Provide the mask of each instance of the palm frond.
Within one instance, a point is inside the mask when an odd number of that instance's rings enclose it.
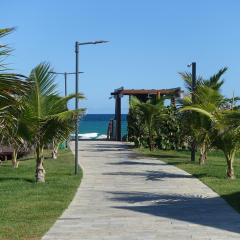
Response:
[[[186,107],[181,108],[179,111],[179,112],[192,111],[202,114],[205,116],[206,116],[213,121],[215,121],[214,115],[213,115],[207,111],[199,107],[186,106]]]
[[[222,85],[223,85],[224,81],[223,79],[221,80],[222,75],[226,72],[228,68],[227,67],[223,67],[225,68],[220,69],[217,73],[210,77],[209,80],[205,80],[204,84],[207,86],[213,88],[211,89],[219,90]]]
[[[53,98],[48,100],[47,100],[51,105],[48,109],[48,114],[54,114],[63,111],[67,110],[67,104],[71,99],[75,99],[77,95],[78,100],[79,99],[85,99],[84,95],[81,93],[77,94],[72,94],[65,97],[61,97],[53,95],[49,98]]]
[[[179,74],[183,80],[184,82],[184,84],[189,93],[192,93],[193,89],[192,88],[192,73],[188,72],[179,72]],[[196,82],[196,87],[198,87],[198,86],[203,84],[204,80],[201,76],[198,76]]]
[[[55,119],[56,121],[60,121],[62,122],[70,120],[73,120],[82,115],[85,113],[85,109],[81,108],[82,109],[74,110],[67,110],[63,112],[61,112],[48,116],[44,119],[43,120],[43,121],[47,121]]]
[[[4,44],[0,44],[0,67],[4,69],[5,69],[5,64],[3,64],[3,62],[8,55],[9,57],[9,55],[12,50],[8,45]],[[1,38],[7,35],[15,30],[14,28],[3,28],[5,29],[0,29],[0,38]]]

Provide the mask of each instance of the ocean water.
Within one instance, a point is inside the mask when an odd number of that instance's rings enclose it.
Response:
[[[88,138],[97,138],[106,137],[107,133],[108,124],[111,119],[114,119],[114,114],[87,114],[81,118],[79,127],[79,131],[82,136]],[[128,133],[127,132],[127,114],[122,114],[122,136],[123,136]]]

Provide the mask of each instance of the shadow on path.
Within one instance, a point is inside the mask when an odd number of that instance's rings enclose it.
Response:
[[[103,173],[103,175],[111,175],[115,176],[119,175],[126,176],[136,176],[145,177],[148,182],[148,180],[155,181],[160,181],[164,179],[165,178],[182,178],[180,179],[187,178],[195,178],[194,176],[185,174],[177,173],[171,173],[159,170],[160,171],[154,171],[136,172],[111,172]],[[197,178],[198,177],[202,177],[206,175],[204,174],[198,174]]]
[[[194,224],[198,224],[210,227],[212,227],[233,232],[240,233],[240,216],[233,211],[227,204],[223,204],[223,200],[219,197],[209,198],[204,198],[200,196],[169,195],[159,194],[155,194],[144,192],[124,192],[116,191],[107,193],[111,195],[110,200],[113,201],[126,203],[126,205],[120,206],[112,206],[113,208],[122,209],[149,214],[155,216],[178,220],[185,221]],[[216,210],[221,206],[221,211]],[[226,215],[229,217],[226,219]]]
[[[163,163],[158,162],[160,163],[155,163],[140,161],[118,161],[120,162],[116,162],[108,163],[108,165],[145,165],[156,166],[161,165],[165,165],[167,164]]]

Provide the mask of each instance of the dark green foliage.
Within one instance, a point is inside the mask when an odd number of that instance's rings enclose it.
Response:
[[[138,104],[140,104],[140,102],[137,98],[133,97],[131,97],[130,101],[130,105],[129,112],[127,120],[128,120],[128,140],[134,142],[135,146],[138,147],[147,147],[146,130],[146,128],[143,123],[144,121],[144,117],[141,111],[139,111]]]
[[[130,101],[130,106],[128,118],[128,128],[129,140],[134,142],[136,147],[149,147],[152,151],[152,149],[157,147],[161,149],[179,149],[183,148],[183,140],[181,128],[181,114],[179,114],[176,108],[172,106],[165,107],[163,103],[163,99],[156,100],[158,99],[149,100],[146,102],[142,102],[133,96]]]
[[[169,106],[164,109],[164,118],[160,119],[156,123],[156,135],[157,133],[156,142],[156,146],[160,149],[180,149],[184,148],[183,134],[184,134],[181,127],[181,116],[178,112],[175,106]]]

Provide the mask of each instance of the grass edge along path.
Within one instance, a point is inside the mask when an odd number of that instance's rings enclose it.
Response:
[[[44,166],[46,170],[46,183],[35,183],[34,173],[35,171],[35,159],[31,158],[20,160],[19,169],[13,169],[9,160],[0,166],[0,240],[18,240],[22,239],[35,240],[40,239],[50,228],[68,206],[73,198],[80,183],[83,174],[74,175],[74,156],[70,150],[60,150],[58,159],[54,160],[47,157],[44,161]],[[50,154],[45,155],[50,157]]]
[[[235,180],[230,180],[226,178],[226,161],[222,153],[217,151],[210,152],[206,164],[202,166],[198,165],[198,161],[194,162],[191,162],[190,157],[190,152],[184,151],[177,151],[155,150],[151,152],[148,149],[142,148],[138,149],[135,149],[136,152],[146,156],[151,157],[157,158],[162,161],[168,164],[173,165],[191,174],[197,178],[209,187],[224,199],[237,211],[240,213],[240,160],[239,155],[235,160],[234,167],[236,178]],[[195,159],[198,160],[198,154]]]

